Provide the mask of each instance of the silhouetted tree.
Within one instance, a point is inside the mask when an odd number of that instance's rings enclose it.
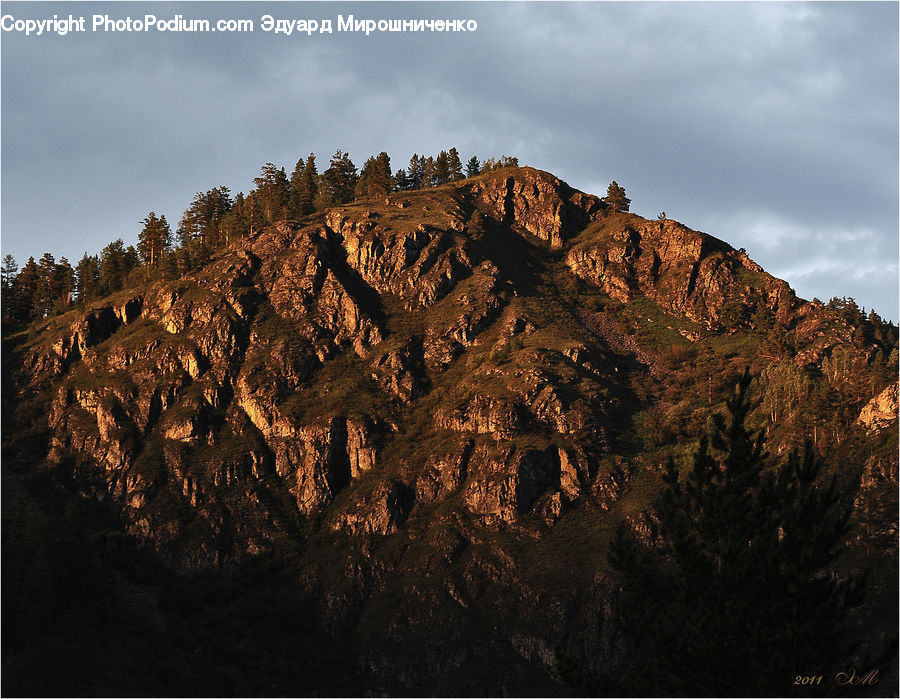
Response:
[[[42,276],[32,255],[19,272],[13,285],[13,302],[12,315],[17,321],[28,322],[33,318],[34,299]]]
[[[422,188],[428,188],[436,186],[435,165],[435,161],[432,156],[428,156],[422,164]]]
[[[466,165],[466,177],[472,177],[477,176],[481,171],[481,166],[479,160],[474,154],[469,160]]]
[[[434,185],[439,186],[449,182],[450,176],[449,157],[447,152],[442,150],[434,161],[433,180]]]
[[[38,282],[33,298],[33,304],[31,314],[31,318],[43,318],[48,314],[52,307],[55,300],[53,296],[54,277],[56,270],[56,264],[54,256],[49,252],[45,252],[38,262]]]
[[[54,305],[60,308],[70,305],[75,288],[75,276],[74,271],[66,257],[64,255],[60,260],[56,267],[51,286],[51,293],[54,300]]]
[[[88,255],[86,251],[80,261],[76,264],[75,271],[75,292],[79,302],[86,302],[99,296],[99,283],[100,261],[98,256],[94,255]]]
[[[794,673],[826,675],[848,656],[842,623],[848,609],[862,601],[862,580],[839,578],[830,570],[847,532],[851,503],[840,501],[836,477],[823,479],[823,464],[808,441],[801,455],[795,451],[777,470],[768,469],[764,433],[751,434],[744,425],[752,405],[749,398],[750,375],[746,372],[733,396],[727,400],[728,420],[717,414],[710,437],[702,439],[685,479],[670,459],[664,478],[666,487],[647,522],[657,535],[654,545],[638,541],[622,526],[611,546],[608,560],[622,575],[623,592],[617,624],[630,650],[623,691],[677,695],[785,695]]]
[[[315,155],[310,153],[305,162],[299,159],[291,178],[291,188],[294,216],[301,217],[311,214],[315,209],[315,202],[318,185],[318,175],[315,162]]]
[[[121,239],[117,239],[103,248],[100,254],[100,268],[98,277],[99,289],[99,295],[105,295],[124,288],[129,272],[139,265],[139,255],[133,246],[126,247]]]
[[[451,147],[448,152],[448,160],[449,180],[452,181],[463,179],[462,165],[460,159],[458,151],[455,147]]]
[[[71,294],[74,289],[74,273],[68,261],[64,256],[58,264],[51,253],[47,252],[41,258],[37,265],[38,273],[38,281],[33,298],[32,311],[32,318],[41,318],[69,304],[71,299]]]
[[[301,215],[300,208],[298,195],[305,169],[305,158],[299,158],[290,177],[290,204],[289,209],[292,216],[298,219]]]
[[[409,182],[409,189],[415,190],[427,185],[424,184],[424,177],[425,161],[424,156],[419,156],[414,153],[410,160],[407,171],[407,175]]]
[[[411,190],[410,181],[405,170],[401,168],[395,173],[394,178],[396,184],[396,188],[400,191]]]
[[[2,266],[0,269],[0,292],[2,292],[2,301],[4,309],[4,315],[11,315],[10,305],[12,297],[13,286],[18,272],[18,265],[11,254],[6,254],[3,259]]]

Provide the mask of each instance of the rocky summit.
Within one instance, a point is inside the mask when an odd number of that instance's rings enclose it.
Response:
[[[897,329],[861,312],[851,300],[807,301],[724,241],[670,219],[641,219],[533,168],[508,168],[431,189],[397,191],[262,228],[218,251],[204,266],[174,279],[149,281],[31,324],[4,339],[4,588],[15,592],[26,642],[5,652],[4,673],[27,694],[26,671],[47,658],[86,693],[215,694],[571,694],[575,674],[612,672],[626,655],[613,622],[619,582],[607,561],[610,542],[622,522],[638,536],[649,536],[643,515],[660,493],[669,456],[685,463],[745,370],[753,377],[751,425],[765,430],[773,459],[812,439],[855,505],[843,566],[887,571],[896,565]],[[102,598],[104,632],[84,651],[66,634],[94,612]],[[890,576],[877,578],[858,624],[872,629],[875,601],[891,597]]]

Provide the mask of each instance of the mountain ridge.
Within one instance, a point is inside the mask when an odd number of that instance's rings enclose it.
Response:
[[[150,283],[41,321],[5,341],[5,451],[20,470],[44,470],[79,495],[105,502],[121,517],[123,531],[176,569],[224,569],[266,556],[296,554],[304,592],[318,600],[321,626],[351,634],[361,664],[373,666],[384,687],[421,690],[439,666],[451,692],[453,668],[474,664],[476,655],[518,658],[491,691],[524,687],[511,678],[519,671],[558,688],[552,646],[578,644],[578,634],[540,631],[547,624],[579,629],[603,663],[613,661],[605,545],[619,521],[641,531],[640,511],[653,500],[664,461],[695,442],[744,367],[756,377],[761,407],[756,416],[778,451],[809,434],[822,450],[861,459],[843,473],[851,490],[866,480],[876,491],[896,485],[896,454],[886,448],[897,420],[870,436],[856,423],[863,407],[896,379],[896,329],[885,336],[854,309],[806,302],[730,244],[671,220],[653,221],[608,208],[601,198],[577,191],[547,172],[517,167],[428,190],[397,192],[267,227],[237,241],[182,279]],[[419,669],[365,643],[365,637],[430,638],[429,617],[479,641],[471,652],[436,652]],[[479,627],[464,611],[495,603],[509,615],[519,604],[524,622],[507,633]],[[503,589],[519,589],[520,603],[502,599]],[[542,596],[558,594],[549,611],[539,609]],[[565,583],[558,577],[566,564],[576,571]]]
[[[375,458],[371,425],[382,416],[360,415],[339,426],[303,428],[290,414],[309,376],[349,352],[348,362],[367,361],[376,348],[385,347],[362,382],[378,384],[390,403],[415,399],[430,381],[480,340],[487,328],[509,316],[495,343],[495,354],[537,330],[526,315],[515,313],[522,284],[532,272],[512,258],[500,269],[491,258],[488,238],[505,236],[500,245],[538,250],[527,238],[532,237],[563,253],[563,269],[623,304],[641,296],[655,302],[665,314],[694,323],[694,329],[677,328],[689,340],[729,322],[728,334],[751,325],[751,312],[779,326],[816,316],[815,308],[727,243],[669,220],[651,222],[631,214],[606,212],[601,199],[578,192],[548,173],[524,168],[439,190],[390,194],[382,202],[360,202],[331,209],[313,225],[283,223],[255,234],[186,280],[151,285],[142,293],[122,294],[118,303],[98,305],[68,322],[48,352],[43,342],[26,358],[26,371],[45,380],[64,376],[70,366],[87,371],[86,382],[130,368],[131,393],[113,390],[114,408],[102,406],[110,390],[59,392],[49,418],[56,428],[49,457],[57,460],[68,450],[100,452],[109,473],[118,473],[138,457],[115,436],[126,424],[147,436],[161,419],[162,440],[192,446],[214,438],[211,426],[201,427],[204,413],[237,408],[227,421],[249,422],[274,456],[273,470],[283,477],[305,458],[284,440],[323,445],[346,441],[351,477],[371,468]],[[530,417],[563,436],[590,422],[593,417],[566,409],[555,387],[534,368],[507,382],[501,390],[518,396],[501,398],[472,387],[455,408],[440,407],[434,414],[435,428],[465,433],[511,436],[522,429],[521,405],[530,405]],[[307,515],[331,501],[337,488],[321,463],[308,463],[297,487],[299,511]],[[563,362],[574,380],[578,372],[603,377],[605,371],[576,340],[571,347],[537,347],[537,362]],[[137,322],[149,337],[141,346],[113,346],[108,354],[94,349]],[[803,347],[796,357],[809,366],[828,354],[843,338],[836,337],[815,347]],[[386,296],[402,307],[404,327],[390,328],[383,307]],[[314,424],[342,418],[316,414],[329,402],[326,377],[312,415]],[[608,431],[609,416],[593,423],[595,436]],[[429,313],[434,320],[410,332],[417,316]],[[96,414],[96,429],[86,426],[78,411]],[[252,450],[250,471],[256,473],[264,455]],[[128,478],[110,489],[127,497]],[[497,366],[478,380],[506,375]],[[186,401],[178,418],[168,410],[181,400]],[[545,292],[521,289],[531,302]],[[348,412],[348,403],[331,406],[330,412]],[[286,334],[266,330],[285,323]],[[361,394],[374,399],[371,385]]]

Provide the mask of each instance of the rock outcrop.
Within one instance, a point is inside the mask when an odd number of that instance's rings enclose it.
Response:
[[[876,432],[884,429],[898,420],[898,383],[892,382],[878,395],[868,402],[859,415],[858,423],[868,430]]]
[[[785,317],[796,307],[797,301],[787,284],[766,274],[742,252],[711,236],[693,231],[672,220],[647,221],[632,215],[621,214],[614,228],[607,221],[592,236],[590,231],[566,254],[566,262],[576,276],[600,287],[616,300],[627,302],[639,296],[647,296],[669,313],[680,314],[709,327],[734,319],[725,317],[727,310],[739,309],[738,317],[761,306],[777,317]]]
[[[599,218],[604,206],[599,198],[574,190],[561,180],[530,168],[525,168],[510,176],[489,178],[473,185],[472,192],[479,203],[485,205],[489,214],[503,223],[547,241],[554,248],[560,248],[589,224]]]

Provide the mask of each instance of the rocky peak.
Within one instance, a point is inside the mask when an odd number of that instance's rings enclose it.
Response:
[[[574,190],[561,180],[545,172],[529,168],[521,168],[505,176],[489,177],[474,184],[470,191],[480,204],[484,205],[492,216],[507,225],[514,226],[549,243],[554,248],[562,248],[565,243],[584,229],[588,224],[597,220],[605,207],[598,197]]]
[[[606,510],[628,486],[630,469],[600,466],[630,434],[624,406],[636,403],[629,376],[637,366],[659,384],[667,379],[657,349],[644,347],[608,313],[583,308],[584,298],[623,307],[641,298],[672,319],[692,343],[707,332],[749,330],[749,313],[767,312],[775,322],[804,323],[818,312],[728,244],[671,220],[649,221],[635,215],[609,212],[599,197],[577,191],[551,174],[530,168],[509,168],[435,189],[392,193],[381,201],[363,201],[266,228],[220,252],[207,266],[181,280],[154,283],[44,321],[22,348],[16,387],[22,397],[52,390],[48,421],[50,463],[75,462],[77,472],[100,474],[97,495],[119,502],[133,530],[178,557],[196,545],[209,552],[210,539],[184,543],[190,518],[167,519],[174,503],[188,503],[193,518],[230,532],[217,538],[215,560],[244,556],[287,527],[327,515],[328,527],[356,535],[389,535],[439,505],[464,512],[486,527],[519,529],[552,524],[587,497]],[[881,398],[859,418],[869,427],[895,408]]]
[[[347,657],[384,694],[559,694],[554,648],[589,658],[599,672],[616,659],[616,630],[608,624],[616,597],[605,569],[609,542],[620,523],[644,539],[654,531],[641,514],[658,494],[667,458],[684,459],[747,366],[762,407],[752,416],[778,443],[794,445],[811,431],[825,455],[835,446],[864,466],[855,517],[896,547],[896,390],[896,332],[880,337],[855,315],[805,302],[729,244],[677,222],[609,211],[600,199],[532,168],[508,168],[433,189],[397,192],[266,227],[216,253],[208,264],[183,278],[151,282],[43,320],[4,341],[4,468],[45,474],[79,505],[100,503],[124,524],[109,541],[139,542],[170,568],[252,569],[249,595],[262,610],[271,598],[255,594],[263,578],[291,579],[289,599],[308,601],[311,612],[295,625],[321,624],[339,657]],[[472,663],[488,663],[496,685],[467,685]],[[290,621],[277,607],[275,645]],[[267,565],[283,559],[286,575],[269,576]]]

